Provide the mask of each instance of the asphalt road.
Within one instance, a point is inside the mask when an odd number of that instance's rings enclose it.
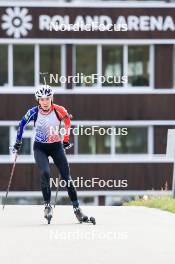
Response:
[[[4,212],[0,211],[0,263],[5,264],[51,264],[58,263],[62,264],[73,263],[92,264],[96,263],[101,264],[117,264],[115,263],[123,264],[127,263],[138,264],[175,264],[175,215],[161,210],[141,207],[92,207],[88,206],[82,207],[83,211],[89,215],[95,216],[98,225],[86,224],[79,224],[74,215],[71,206],[57,206],[54,212],[54,217],[50,225],[47,225],[46,221],[43,217],[43,206],[11,206],[7,205]]]

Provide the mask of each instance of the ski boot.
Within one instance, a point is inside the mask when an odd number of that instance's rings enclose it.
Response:
[[[92,223],[94,226],[96,223],[95,218],[93,217],[88,218],[88,216],[84,215],[79,207],[74,207],[74,213],[76,217],[80,223]]]
[[[48,222],[49,225],[53,214],[53,210],[51,204],[50,203],[46,203],[45,205],[44,214],[44,218],[46,218]]]

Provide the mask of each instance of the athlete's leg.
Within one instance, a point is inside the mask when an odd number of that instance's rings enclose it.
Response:
[[[41,177],[41,188],[43,196],[44,202],[45,203],[50,203],[51,196],[50,181],[50,173],[49,162],[47,154],[39,147],[39,144],[34,144],[34,155],[36,163],[37,164],[40,171]]]
[[[54,146],[54,151],[50,154],[53,159],[54,162],[58,169],[59,169],[62,179],[65,180],[67,185],[66,185],[69,197],[74,207],[75,206],[79,206],[78,198],[77,197],[77,193],[75,188],[71,180],[72,180],[70,174],[70,170],[68,162],[61,142],[57,143],[56,144],[56,149]]]

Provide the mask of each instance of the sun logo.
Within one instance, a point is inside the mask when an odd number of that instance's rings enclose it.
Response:
[[[2,21],[3,21],[1,26],[3,30],[6,30],[6,34],[9,36],[13,36],[15,38],[19,38],[22,36],[27,36],[29,30],[31,30],[33,26],[32,25],[31,20],[32,22],[32,16],[28,14],[28,9],[26,8],[14,7],[14,9],[12,8],[7,8],[6,10],[6,14],[2,15]]]

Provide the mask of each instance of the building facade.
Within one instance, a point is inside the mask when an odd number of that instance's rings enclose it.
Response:
[[[147,191],[171,190],[173,164],[165,156],[166,151],[167,129],[175,127],[175,39],[175,4],[160,3],[158,8],[156,3],[129,3],[105,3],[88,5],[58,4],[51,1],[41,6],[39,1],[9,3],[1,0],[0,5],[0,130],[0,192],[5,191],[14,157],[9,150],[9,145],[14,144],[18,123],[27,110],[36,104],[33,93],[42,80],[39,72],[48,72],[47,83],[54,87],[54,102],[64,106],[73,115],[72,124],[73,128],[80,126],[87,128],[94,126],[103,129],[112,128],[117,132],[110,135],[75,135],[71,134],[71,140],[75,146],[67,154],[73,179],[82,177],[86,180],[93,178],[117,180],[119,185],[121,181],[127,180],[127,186],[109,187],[105,186],[101,187],[96,185],[92,188],[78,188],[81,197],[92,197],[90,201],[102,204],[108,204],[108,197],[126,194],[143,194]],[[32,122],[26,129],[23,138],[22,152],[18,159],[12,187],[13,191],[37,192],[40,188],[40,181],[37,169],[34,163],[32,144],[34,130]],[[51,162],[52,174],[56,178],[58,173]],[[127,128],[128,136],[121,136],[122,128]],[[110,77],[110,82],[105,81],[99,76]],[[87,83],[80,76],[90,76]],[[77,31],[76,24],[82,25]],[[101,27],[92,29],[92,25]],[[60,194],[65,195],[64,188]],[[58,29],[61,24],[65,28]],[[114,81],[113,76],[118,76]],[[67,26],[71,24],[72,28]]]

